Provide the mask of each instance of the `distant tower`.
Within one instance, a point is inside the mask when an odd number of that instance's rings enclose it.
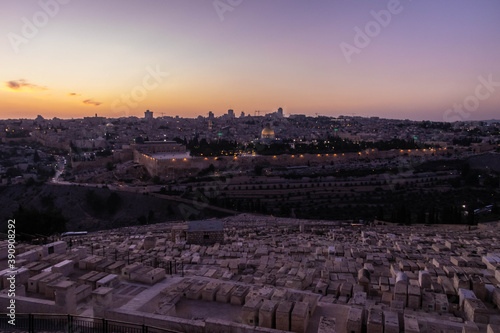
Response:
[[[236,117],[234,115],[234,110],[233,109],[229,109],[228,112],[228,116],[232,118]]]
[[[152,112],[148,110],[146,111],[145,112],[145,119],[150,120],[154,119],[153,118],[153,112]]]
[[[244,118],[245,116],[245,114],[242,110],[240,117],[240,118]]]
[[[208,116],[209,119],[214,119],[214,113],[211,111],[209,111]]]
[[[279,107],[281,108],[278,108],[278,112],[277,112],[279,117],[283,117],[283,108]]]

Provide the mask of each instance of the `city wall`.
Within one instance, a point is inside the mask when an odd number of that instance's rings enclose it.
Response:
[[[68,151],[70,151],[70,147],[69,140],[64,140],[59,137],[55,136],[45,135],[39,131],[35,131],[31,134],[33,139],[41,144],[46,147],[52,147]]]
[[[445,149],[427,149],[425,150],[397,150],[385,151],[369,150],[359,153],[329,154],[280,155],[274,156],[239,156],[235,157],[231,156],[215,157],[196,157],[177,159],[159,159],[145,153],[134,150],[134,161],[144,166],[152,176],[158,176],[166,178],[172,178],[189,175],[196,176],[198,172],[209,167],[212,163],[216,169],[248,170],[258,165],[264,167],[284,167],[315,166],[333,163],[334,164],[339,163],[354,162],[358,160],[371,160],[381,158],[395,158],[401,156],[420,156],[443,155],[449,152]]]
[[[125,149],[123,150],[114,152],[111,156],[100,158],[98,158],[94,161],[72,161],[72,166],[75,171],[97,168],[106,166],[106,164],[110,162],[114,164],[118,163],[122,163],[133,159],[133,153],[131,149]]]

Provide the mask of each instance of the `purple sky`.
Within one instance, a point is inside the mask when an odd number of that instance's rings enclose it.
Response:
[[[500,82],[500,0],[477,0],[362,1],[348,0],[327,1],[243,0],[236,6],[230,6],[238,1],[221,0],[215,3],[225,4],[227,11],[219,14],[212,1],[152,0],[139,1],[107,0],[70,1],[44,0],[40,1],[12,1],[4,4],[0,16],[1,54],[0,118],[35,117],[38,113],[48,117],[78,117],[98,114],[110,117],[141,115],[146,108],[159,113],[192,117],[212,110],[216,115],[224,113],[230,108],[252,114],[255,110],[272,111],[282,106],[288,114],[303,113],[329,115],[352,114],[398,118],[442,120],[465,120],[497,118],[500,107],[500,83],[484,87],[483,80]],[[40,3],[58,3],[59,9],[31,35],[23,34],[23,26],[43,17],[44,11]],[[368,45],[355,44],[355,27],[374,29]],[[386,10],[392,6],[396,9],[385,26],[376,23],[372,11]],[[150,68],[158,68],[164,75],[157,81],[143,85]],[[469,104],[469,111],[454,109],[454,104]],[[346,57],[344,52],[346,45],[357,50]]]

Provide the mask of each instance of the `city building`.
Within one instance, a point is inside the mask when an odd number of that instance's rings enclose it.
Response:
[[[152,112],[148,110],[146,111],[145,112],[145,119],[148,120],[152,120],[153,118],[153,112]]]

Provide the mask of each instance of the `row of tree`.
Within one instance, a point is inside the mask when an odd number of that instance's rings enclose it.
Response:
[[[66,226],[67,219],[63,216],[61,211],[50,206],[49,206],[42,210],[31,207],[26,208],[22,206],[19,206],[18,210],[14,212],[13,217],[16,222],[16,240],[29,240],[43,236],[47,236],[67,231]]]
[[[396,149],[417,149],[422,148],[422,145],[417,143],[413,140],[394,139],[386,141],[370,142],[363,141],[357,142],[347,139],[343,139],[337,136],[331,136],[326,139],[319,140],[311,143],[294,142],[293,140],[285,140],[279,143],[267,144],[256,142],[255,143],[241,144],[236,141],[221,139],[208,141],[204,138],[200,140],[196,137],[190,140],[178,138],[173,139],[177,142],[186,146],[193,156],[215,156],[232,155],[236,154],[240,151],[254,151],[258,154],[263,155],[302,154],[317,154],[338,153],[357,152],[369,149],[387,150]]]
[[[447,205],[438,210],[433,206],[426,208],[421,208],[417,210],[412,210],[402,204],[401,206],[393,208],[389,216],[384,216],[383,208],[380,207],[376,217],[381,220],[387,220],[394,223],[409,224],[415,223],[422,224],[467,224],[472,225],[476,223],[475,218],[474,209],[469,209],[468,211],[464,211],[458,206]]]

